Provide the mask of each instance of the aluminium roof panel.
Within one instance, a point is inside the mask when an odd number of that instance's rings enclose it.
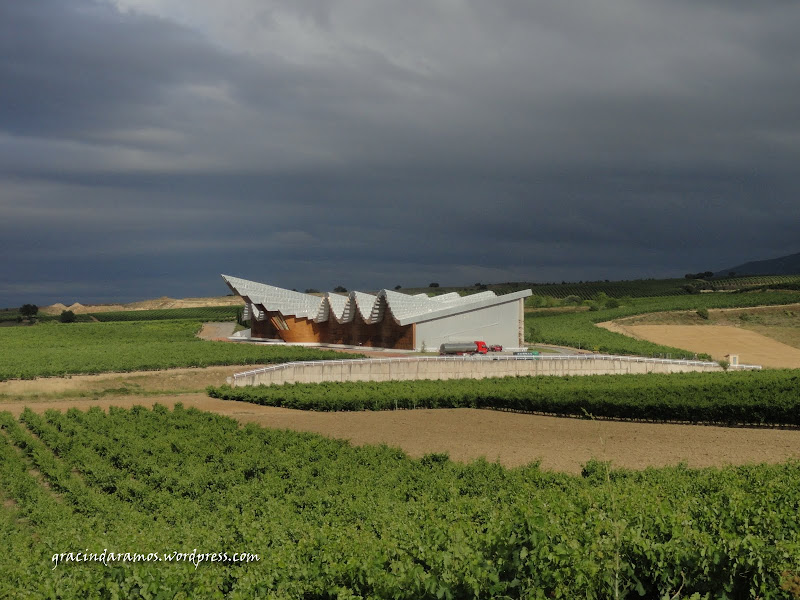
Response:
[[[387,309],[395,321],[402,326],[457,314],[463,312],[514,301],[532,295],[531,289],[500,296],[491,291],[486,291],[463,297],[455,292],[429,298],[426,294],[409,295],[391,290],[381,290],[377,296],[357,291],[350,292],[347,297],[329,292],[322,298],[230,276],[222,275],[227,285],[236,293],[252,304],[256,310],[273,311],[283,314],[309,318],[319,322],[327,320],[331,314],[338,323],[351,322],[357,311],[366,323],[378,323],[384,318]]]

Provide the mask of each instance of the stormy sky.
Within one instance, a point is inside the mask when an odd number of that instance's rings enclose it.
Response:
[[[800,4],[795,1],[683,0],[423,0],[290,0],[0,0],[0,305],[126,301],[167,295],[177,297],[227,294],[220,272],[291,288],[348,289],[506,281],[552,281],[675,276],[800,252]]]

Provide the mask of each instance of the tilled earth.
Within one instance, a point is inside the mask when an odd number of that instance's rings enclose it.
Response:
[[[399,447],[415,458],[433,452],[448,452],[453,460],[466,462],[482,457],[512,467],[540,460],[543,469],[575,473],[590,459],[609,460],[616,466],[638,469],[686,462],[690,467],[698,467],[782,461],[800,458],[800,430],[730,428],[707,426],[598,421],[472,409],[454,409],[347,412],[329,413],[292,410],[210,398],[201,391],[206,385],[223,383],[225,376],[244,369],[236,366],[74,377],[70,379],[49,378],[31,381],[0,382],[0,408],[18,415],[26,405],[38,412],[54,409],[144,405],[151,406],[157,402],[170,407],[176,403],[229,416],[243,423],[253,422],[269,427],[306,431],[348,440],[355,444],[384,444]],[[137,395],[114,392],[120,388],[139,390]]]

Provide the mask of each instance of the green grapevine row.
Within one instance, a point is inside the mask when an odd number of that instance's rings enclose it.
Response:
[[[237,311],[240,307],[234,306],[217,306],[215,307],[183,308],[125,311],[88,313],[90,317],[102,322],[117,321],[141,321],[187,319],[197,321],[236,321]]]
[[[389,447],[358,447],[312,434],[239,426],[234,420],[177,406],[172,412],[164,408],[35,414],[26,411],[21,424],[5,413],[0,416],[0,534],[6,543],[0,557],[0,596],[11,598],[341,598],[451,599],[484,598],[739,598],[792,599],[790,588],[800,572],[800,463],[694,470],[681,467],[637,471],[611,470],[606,463],[589,462],[580,477],[542,471],[535,465],[510,470],[482,460],[464,466],[436,453],[415,461]],[[54,567],[52,555],[65,551],[192,552],[245,551],[259,554],[257,563],[62,563]]]
[[[792,370],[776,371],[553,377],[512,377],[478,380],[355,382],[234,387],[226,386],[207,388],[212,397],[297,409],[323,411],[381,410],[427,408],[493,408],[574,416],[586,416],[661,421],[682,421],[729,424],[790,424],[800,427],[800,372]]]
[[[0,346],[3,356],[0,366],[0,380],[86,373],[117,372],[232,364],[265,364],[299,360],[340,359],[354,356],[336,352],[287,346],[271,347],[200,340],[195,335],[201,326],[198,322],[179,320],[175,321],[151,321],[61,324],[57,323],[40,323],[32,327],[0,327]]]

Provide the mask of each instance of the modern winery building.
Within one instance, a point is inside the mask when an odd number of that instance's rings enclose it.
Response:
[[[513,348],[524,345],[524,299],[532,294],[530,289],[500,296],[489,290],[467,296],[451,293],[430,297],[425,294],[410,295],[385,289],[374,295],[355,291],[345,295],[330,293],[319,295],[302,293],[226,275],[221,275],[229,288],[245,300],[245,318],[251,322],[250,338],[282,340],[289,343],[341,344],[346,345],[409,350],[434,350],[442,343],[480,340]]]

